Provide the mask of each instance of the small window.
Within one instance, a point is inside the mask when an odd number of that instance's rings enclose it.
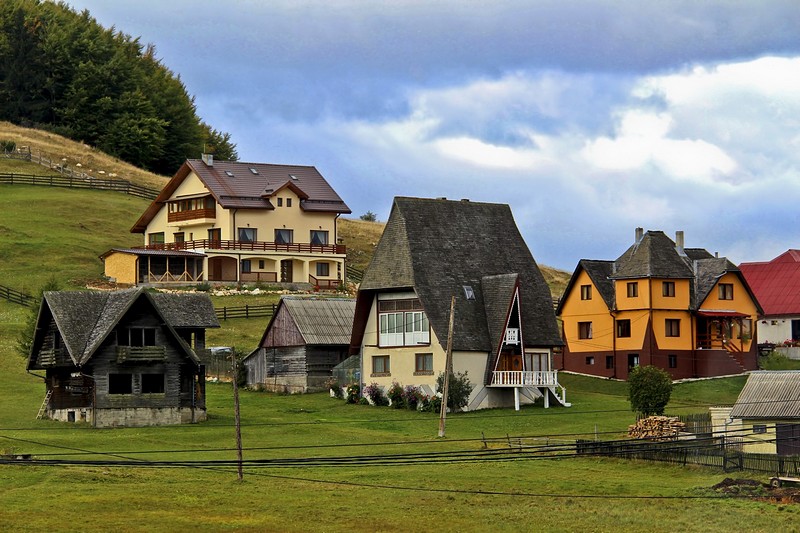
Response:
[[[248,168],[253,175],[258,175],[259,173],[257,169],[253,167]]]
[[[108,394],[132,394],[132,374],[108,374]]]
[[[286,207],[292,207],[292,198],[286,198]]]
[[[293,243],[293,230],[287,229],[275,229],[275,243],[282,244],[289,244]]]
[[[593,356],[589,356],[587,357],[586,358],[586,365],[594,365],[595,361],[595,359]]]
[[[148,236],[148,245],[157,245],[165,243],[165,239],[164,232],[159,232],[157,233],[150,233]]]
[[[282,207],[283,205],[283,198],[279,197],[277,199],[277,205],[278,207]]]
[[[592,298],[592,286],[590,285],[581,285],[580,290],[581,288],[581,300],[591,300]]]
[[[592,339],[592,322],[578,322],[578,333],[579,339]]]
[[[669,354],[668,356],[668,360],[669,368],[673,368],[671,369],[677,368],[677,355],[673,354]]]
[[[246,242],[256,242],[256,237],[257,235],[256,228],[238,228],[238,235],[239,241]]]
[[[433,373],[433,353],[419,353],[415,355],[415,374],[432,375]]]
[[[627,297],[632,298],[638,297],[638,282],[628,282],[627,285]]]
[[[185,235],[183,232],[173,233],[174,242],[177,243],[181,243],[185,242]]]
[[[680,337],[680,319],[665,319],[665,337]]]
[[[763,424],[754,424],[753,427],[753,433],[756,434],[765,434],[767,431],[767,426]]]
[[[463,289],[465,294],[465,298],[468,300],[475,300],[475,295],[472,286],[463,286]]]
[[[388,375],[390,371],[389,355],[382,355],[380,356],[372,356],[372,375]]]
[[[244,273],[251,273],[252,269],[251,262],[251,260],[247,259],[243,260],[241,260],[241,272]]]
[[[614,364],[614,356],[608,355],[610,356],[606,356],[606,369],[613,369],[615,365]]]
[[[290,178],[295,181],[299,179],[298,178],[296,175],[290,174]]]
[[[233,178],[234,176],[233,172],[228,170],[226,170],[225,173],[227,176]]]
[[[329,276],[330,267],[329,263],[324,262],[322,263],[316,263],[316,276],[321,277],[325,277]]]
[[[637,354],[628,354],[628,366],[629,370],[638,366],[639,366],[639,355]]]
[[[675,297],[675,283],[671,281],[664,281],[662,284],[662,296],[667,297]]]
[[[719,300],[733,300],[733,284],[725,283],[721,283],[719,286]]]
[[[617,332],[617,338],[626,338],[631,337],[631,321],[628,319],[616,320]]]
[[[259,270],[264,270],[265,268],[265,261],[263,260],[259,260],[258,262],[258,266]]]
[[[328,245],[328,238],[329,232],[324,230],[311,230],[310,235],[310,243],[313,245]]]
[[[164,374],[141,374],[141,392],[144,394],[157,394],[165,392],[165,378]]]

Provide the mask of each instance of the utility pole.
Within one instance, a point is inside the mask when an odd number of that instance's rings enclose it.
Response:
[[[440,416],[438,437],[445,437],[447,402],[449,390],[449,377],[452,371],[452,341],[454,325],[454,317],[455,295],[451,299],[446,356],[445,369]]]
[[[242,482],[243,476],[243,465],[242,446],[240,422],[239,396],[238,393],[238,363],[235,349],[232,349],[233,387],[234,404],[235,426],[237,452],[238,474],[238,480]]]

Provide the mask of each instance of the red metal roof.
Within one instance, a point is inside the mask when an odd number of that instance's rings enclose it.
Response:
[[[768,262],[760,262],[742,263],[739,267],[744,276],[762,307],[765,315],[770,316],[800,315],[800,250],[791,249]]]

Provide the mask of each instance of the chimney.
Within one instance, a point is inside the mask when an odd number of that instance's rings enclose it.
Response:
[[[682,255],[684,254],[684,231],[676,231],[675,239],[676,247],[677,252]]]
[[[643,236],[643,229],[642,227],[638,227],[636,228],[635,229],[635,240],[634,244],[638,243],[642,240]]]
[[[203,153],[201,157],[202,161],[209,167],[213,167],[213,154],[207,154]]]

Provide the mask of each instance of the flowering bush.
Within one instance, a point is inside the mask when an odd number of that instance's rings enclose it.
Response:
[[[358,384],[352,384],[347,387],[346,394],[347,394],[346,398],[346,402],[350,404],[355,404],[359,403],[359,394],[360,392]]]
[[[370,401],[373,405],[380,406],[385,406],[389,405],[389,401],[384,392],[382,387],[375,382],[373,382],[364,389],[364,394]]]
[[[394,381],[389,389],[387,394],[393,408],[400,408],[405,406],[405,400],[403,394],[403,388],[398,382]]]
[[[332,377],[326,380],[325,384],[328,389],[333,392],[335,398],[343,398],[343,391],[341,386],[336,378]]]
[[[413,410],[417,409],[420,405],[421,401],[424,397],[419,388],[412,385],[408,385],[402,392],[403,401],[406,407]]]
[[[468,377],[468,371],[450,374],[448,389],[447,407],[452,411],[459,411],[468,405],[469,397],[474,387]],[[437,393],[440,397],[443,387],[445,374],[441,372],[437,378]]]

